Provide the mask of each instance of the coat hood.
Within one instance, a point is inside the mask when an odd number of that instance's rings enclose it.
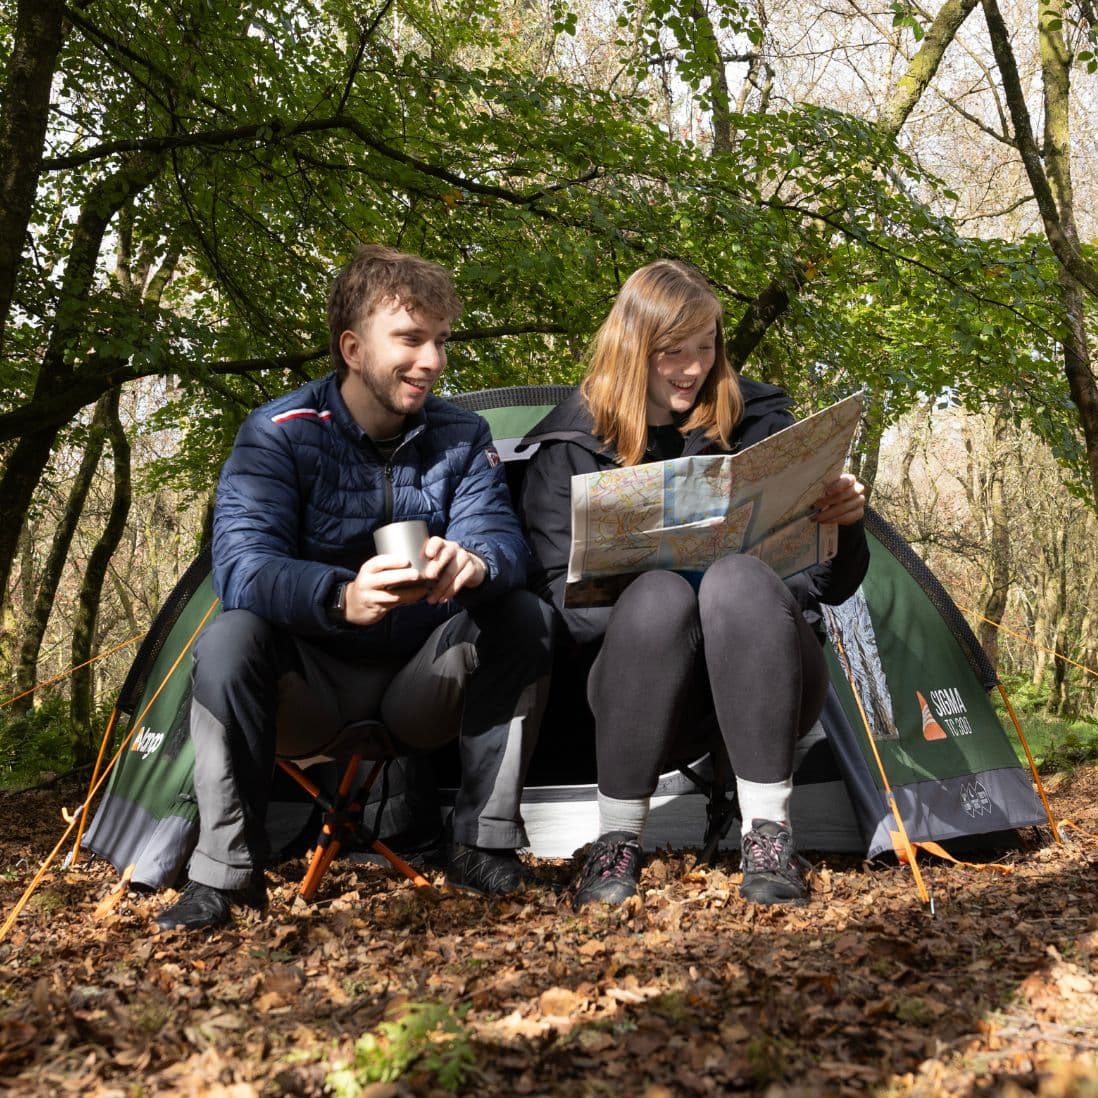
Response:
[[[550,441],[562,441],[573,442],[596,453],[606,453],[604,443],[595,436],[593,418],[578,388],[527,433],[516,448],[517,453],[538,444]],[[739,383],[744,402],[743,415],[736,427],[736,433],[755,434],[747,429],[775,414],[787,413],[792,406],[792,400],[785,391],[775,386],[739,376]]]

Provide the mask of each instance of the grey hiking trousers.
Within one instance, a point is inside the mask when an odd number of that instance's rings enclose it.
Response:
[[[402,753],[431,750],[457,737],[462,770],[453,817],[454,838],[463,844],[502,849],[518,848],[527,842],[520,811],[521,793],[547,696],[551,661],[551,617],[545,604],[528,591],[513,591],[497,600],[457,614],[435,629],[410,661],[365,663],[334,658],[314,643],[281,630],[247,610],[231,610],[218,617],[201,634],[195,646],[190,729],[195,751],[195,791],[199,809],[199,838],[188,869],[192,880],[223,889],[243,888],[267,858],[265,816],[276,752],[299,755],[328,742],[347,724],[364,720],[382,720]]]

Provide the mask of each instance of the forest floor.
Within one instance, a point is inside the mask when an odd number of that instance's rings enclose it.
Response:
[[[908,868],[818,855],[810,904],[799,908],[756,909],[739,900],[737,855],[697,870],[692,853],[664,853],[648,859],[639,900],[621,909],[570,911],[567,862],[540,862],[526,895],[493,902],[445,890],[432,901],[368,863],[337,862],[312,905],[296,897],[303,861],[275,867],[270,909],[213,934],[160,933],[150,921],[166,897],[116,893],[116,874],[97,860],[48,874],[0,948],[0,1092],[24,1095],[177,1096],[355,1095],[387,1096],[444,1094],[601,1096],[758,1095],[1041,1095],[1077,1098],[1098,1094],[1098,769],[1092,765],[1051,780],[1053,811],[1084,830],[1064,828],[1063,846],[1045,845],[1006,855],[1009,876],[920,860],[936,909],[920,903]],[[81,790],[62,787],[0,796],[0,909],[5,917],[63,830],[60,807],[80,800]]]

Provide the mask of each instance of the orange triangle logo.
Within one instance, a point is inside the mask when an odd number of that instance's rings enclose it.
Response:
[[[920,706],[922,718],[922,733],[925,740],[930,741],[948,739],[947,734],[935,718],[925,698],[920,692],[916,691],[917,698]]]

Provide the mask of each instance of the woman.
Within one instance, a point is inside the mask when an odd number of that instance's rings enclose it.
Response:
[[[574,907],[595,901],[619,903],[636,893],[642,861],[640,840],[659,773],[672,760],[685,761],[704,721],[714,716],[734,770],[743,824],[743,897],[758,903],[804,902],[807,889],[788,823],[795,741],[816,723],[829,682],[823,655],[821,602],[839,603],[855,592],[869,565],[864,530],[864,489],[850,473],[825,488],[814,521],[840,524],[838,556],[784,581],[765,564],[743,554],[722,558],[708,568],[697,588],[677,573],[651,570],[636,577],[611,608],[565,609],[563,597],[571,534],[570,483],[572,475],[688,455],[736,452],[792,424],[789,397],[775,387],[737,377],[725,358],[720,304],[704,277],[683,263],[657,260],[628,278],[592,344],[588,369],[580,388],[527,435],[522,446],[540,443],[525,477],[521,507],[534,552],[532,579],[536,590],[555,606],[568,643],[597,651],[586,686],[596,725],[600,835],[589,849],[577,882]]]

